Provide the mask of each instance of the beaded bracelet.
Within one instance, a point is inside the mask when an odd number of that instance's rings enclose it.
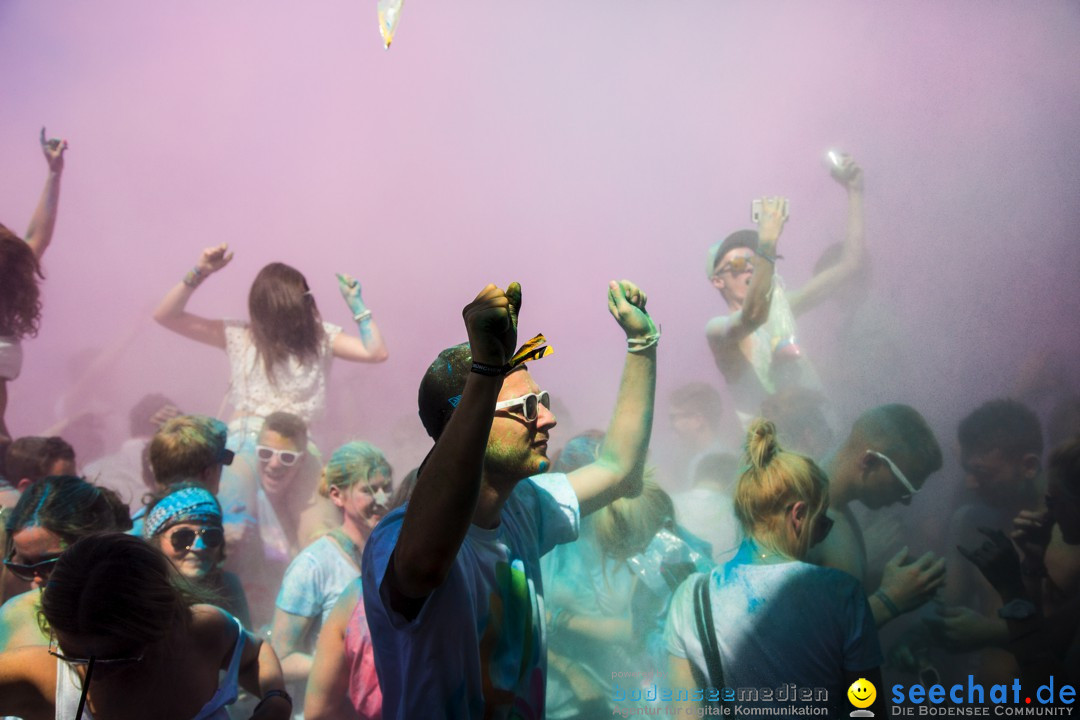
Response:
[[[182,280],[183,284],[191,288],[196,288],[206,278],[197,266],[196,266],[187,272]]]
[[[353,320],[359,323],[363,321],[368,320],[372,317],[372,312],[370,309],[366,309],[353,315]]]

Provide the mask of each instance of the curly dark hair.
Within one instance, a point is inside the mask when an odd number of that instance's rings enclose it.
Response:
[[[33,337],[38,333],[41,311],[41,304],[38,281],[43,278],[38,261],[29,245],[0,223],[0,336]]]

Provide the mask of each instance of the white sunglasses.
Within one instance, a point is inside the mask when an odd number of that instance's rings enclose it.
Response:
[[[546,390],[539,393],[531,393],[515,398],[496,403],[494,410],[499,410],[519,406],[523,408],[523,413],[525,420],[532,422],[538,418],[538,406],[542,405],[546,408],[550,409],[550,395]]]
[[[909,499],[919,491],[908,479],[901,469],[887,456],[877,451],[871,450],[867,450],[868,453],[877,457],[884,461],[888,466],[893,474],[901,484],[908,492],[901,498],[905,500]]]
[[[269,463],[276,455],[281,465],[288,467],[293,465],[304,455],[303,451],[282,450],[262,445],[256,446],[256,454],[259,460]]]

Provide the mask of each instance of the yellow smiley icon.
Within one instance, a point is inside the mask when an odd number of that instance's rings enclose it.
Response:
[[[847,695],[850,702],[856,708],[866,708],[873,704],[876,698],[876,689],[874,685],[864,678],[860,678],[849,686]]]

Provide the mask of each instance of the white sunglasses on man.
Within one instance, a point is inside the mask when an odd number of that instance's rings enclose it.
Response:
[[[886,455],[877,451],[871,450],[867,450],[868,453],[877,457],[886,463],[895,477],[908,492],[900,498],[902,501],[910,500],[918,491],[908,479],[901,469]]]
[[[518,397],[496,403],[494,410],[501,410],[510,408],[520,406],[525,420],[530,422],[538,419],[538,406],[542,405],[546,408],[550,409],[550,395],[546,390],[539,393],[531,393]]]

